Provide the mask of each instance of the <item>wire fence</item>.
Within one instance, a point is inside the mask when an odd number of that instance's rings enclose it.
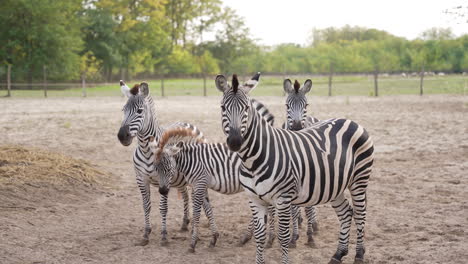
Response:
[[[464,74],[434,74],[428,73],[424,75],[400,73],[396,74],[381,73],[377,77],[377,86],[374,74],[335,74],[331,76],[323,74],[297,74],[293,75],[283,74],[262,74],[260,86],[252,93],[260,95],[283,96],[283,80],[287,78],[303,82],[307,79],[312,79],[313,85],[310,95],[329,96],[351,95],[366,96],[373,96],[407,94],[461,94],[465,95],[468,91],[468,76]],[[0,79],[0,96],[13,97],[68,97],[107,96],[121,96],[118,81],[114,83],[103,82],[99,83],[93,82],[87,82],[83,77],[81,81],[67,82],[48,81],[46,68],[44,71],[43,80],[38,83],[37,79],[33,82],[15,82],[7,68],[3,79]],[[152,94],[159,96],[203,96],[220,95],[214,85],[214,75],[203,78],[163,78],[148,80]],[[126,83],[136,83],[143,80],[133,80]],[[241,79],[247,80],[250,76],[241,76]]]

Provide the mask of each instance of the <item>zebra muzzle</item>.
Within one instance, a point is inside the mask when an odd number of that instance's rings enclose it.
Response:
[[[133,137],[130,135],[129,130],[129,126],[127,125],[125,125],[120,128],[117,136],[122,145],[127,146],[131,144]]]
[[[243,141],[242,135],[241,135],[240,131],[232,129],[230,129],[229,132],[227,139],[227,144],[230,150],[235,151],[239,151],[242,145]]]
[[[161,186],[160,188],[159,186],[159,191],[161,195],[167,195],[169,191],[169,190],[170,189],[165,186]]]

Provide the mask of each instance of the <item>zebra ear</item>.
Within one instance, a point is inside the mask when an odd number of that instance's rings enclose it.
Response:
[[[173,145],[170,146],[166,148],[166,152],[169,156],[173,156],[178,154],[180,151],[183,145],[183,142],[181,141],[180,140],[177,144]]]
[[[300,89],[304,94],[308,93],[311,89],[312,85],[312,81],[309,79],[307,79],[304,83],[303,87]]]
[[[125,84],[123,80],[120,80],[120,86],[122,94],[128,98],[132,95],[130,92],[130,88]]]
[[[215,81],[216,86],[217,88],[220,92],[224,92],[228,87],[227,80],[225,76],[223,75],[217,75]]]
[[[252,78],[246,82],[244,84],[242,88],[244,91],[244,92],[248,93],[252,90],[258,85],[260,76],[260,72],[257,72]]]
[[[139,90],[139,94],[143,96],[143,97],[147,97],[149,94],[149,88],[148,83],[144,82],[142,82],[141,84],[140,82]]]
[[[283,86],[285,93],[289,94],[290,93],[294,92],[294,89],[292,83],[290,79],[285,79],[283,83]]]

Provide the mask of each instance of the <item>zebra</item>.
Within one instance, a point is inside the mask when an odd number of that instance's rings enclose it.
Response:
[[[298,131],[291,131],[275,128],[266,123],[253,109],[248,93],[257,86],[259,78],[258,73],[248,84],[239,85],[236,75],[233,75],[231,87],[223,75],[218,75],[215,80],[216,88],[223,93],[221,104],[221,121],[228,147],[238,153],[243,165],[240,171],[240,180],[249,197],[249,203],[255,219],[256,263],[264,263],[265,223],[266,206],[275,205],[279,220],[279,237],[282,255],[282,263],[288,263],[289,224],[291,217],[291,205],[304,206],[311,206],[330,202],[336,213],[340,222],[340,229],[338,247],[329,263],[341,263],[342,258],[348,254],[349,234],[353,217],[357,228],[357,238],[355,263],[363,263],[365,250],[363,237],[366,217],[366,191],[373,164],[373,143],[365,128],[350,120],[338,118],[320,121],[308,128]],[[350,192],[353,206],[351,206],[343,193],[347,188]]]
[[[294,131],[302,130],[305,127],[309,127],[315,123],[320,122],[317,118],[307,115],[307,109],[308,103],[306,95],[312,88],[312,81],[308,78],[304,83],[302,87],[296,79],[293,85],[290,79],[284,79],[283,86],[284,91],[287,96],[286,101],[286,112],[287,120],[283,123],[282,128]],[[307,234],[308,240],[306,244],[310,246],[314,246],[313,233],[318,231],[318,224],[316,218],[316,211],[314,206],[307,206],[305,209],[307,220]],[[297,239],[299,238],[298,225],[302,220],[300,217],[300,209],[295,206],[292,206],[293,224],[293,232],[289,248],[295,247]]]
[[[149,92],[149,87],[147,83],[135,84],[131,90],[121,79],[120,84],[122,93],[129,98],[123,108],[124,116],[122,123],[117,136],[122,145],[129,146],[136,136],[138,140],[138,145],[134,152],[133,158],[133,162],[136,175],[136,181],[142,196],[144,213],[145,227],[143,238],[144,239],[136,245],[146,246],[149,242],[149,236],[152,230],[150,219],[151,206],[150,193],[150,184],[158,186],[158,178],[154,171],[153,163],[154,157],[148,146],[150,136],[158,140],[165,129],[159,125],[157,118],[153,100]],[[189,221],[189,197],[186,189],[187,184],[182,176],[175,178],[171,185],[177,188],[182,195],[184,203],[184,213],[181,230],[186,232]],[[167,195],[162,194],[160,198],[160,203],[159,207],[161,215],[161,245],[167,245],[167,232],[166,221],[168,208],[167,203]],[[203,138],[202,133],[192,125],[185,123],[176,123],[171,126],[192,127],[199,137]]]

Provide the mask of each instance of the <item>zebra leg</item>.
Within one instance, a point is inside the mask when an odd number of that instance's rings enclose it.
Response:
[[[144,212],[145,224],[145,231],[143,236],[143,240],[136,244],[136,245],[141,246],[146,246],[149,242],[149,236],[152,230],[150,219],[151,205],[150,188],[149,181],[141,179],[140,177],[137,177],[137,184],[142,196],[143,208]]]
[[[342,258],[348,254],[348,246],[349,242],[350,230],[352,220],[353,210],[348,201],[342,193],[335,200],[331,202],[331,204],[335,211],[338,217],[340,222],[340,226],[339,241],[337,250],[328,264],[334,264],[341,263]]]
[[[280,243],[282,256],[282,263],[285,264],[289,263],[288,255],[288,251],[290,239],[290,233],[291,211],[291,203],[289,199],[279,198],[276,203],[276,207],[278,215],[278,238]]]
[[[253,233],[254,219],[253,215],[250,219],[249,224],[245,233],[242,235],[238,245],[241,246],[245,245],[252,237]]]
[[[298,220],[300,213],[300,208],[297,206],[293,206],[292,204],[291,209],[292,221],[293,227],[293,231],[289,244],[289,248],[296,248],[296,243],[299,238],[298,221],[300,220]]]
[[[273,244],[274,240],[276,236],[275,229],[275,224],[276,210],[274,206],[268,206],[269,228],[267,241],[266,246],[266,248],[271,248]]]
[[[316,247],[315,242],[314,244],[313,234],[318,232],[318,224],[316,220],[316,211],[314,206],[307,206],[309,207],[305,207],[305,209],[307,220],[307,237],[308,239],[306,243],[309,247]]]
[[[367,201],[366,192],[367,184],[360,183],[362,184],[353,184],[350,189],[351,190],[351,194],[354,212],[353,217],[356,225],[357,233],[356,254],[354,264],[360,264],[364,263],[365,246],[364,245],[364,231],[366,219],[366,211]]]
[[[250,200],[249,204],[254,218],[254,235],[256,242],[256,264],[264,264],[265,262],[264,258],[264,254],[266,235],[266,215],[267,207],[261,204],[254,200],[254,201]]]
[[[182,225],[180,230],[183,231],[188,231],[188,224],[190,223],[189,214],[189,197],[186,186],[182,187],[177,190],[182,194],[184,206],[184,213]]]
[[[298,213],[297,222],[299,230],[300,229],[302,228],[303,218],[301,213],[301,209],[298,209],[299,212]]]
[[[160,245],[163,246],[167,245],[168,241],[167,240],[167,227],[166,222],[168,210],[168,206],[167,202],[168,200],[168,196],[166,195],[160,195],[160,205],[161,223],[161,240]]]
[[[212,232],[212,240],[210,241],[210,245],[209,247],[211,248],[215,246],[218,238],[219,238],[219,234],[217,230],[217,227],[215,222],[211,205],[209,202],[208,196],[208,192],[206,192],[206,195],[204,200],[203,201],[203,205],[205,213],[208,218],[211,232]]]
[[[195,252],[195,248],[198,241],[198,229],[201,211],[201,207],[202,207],[205,199],[206,189],[206,185],[199,185],[193,187],[192,196],[193,209],[192,226],[192,234],[191,242],[189,250],[189,252],[193,253]]]

